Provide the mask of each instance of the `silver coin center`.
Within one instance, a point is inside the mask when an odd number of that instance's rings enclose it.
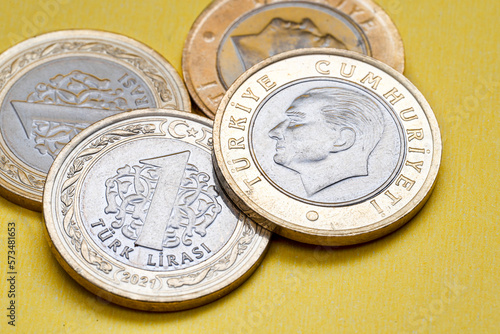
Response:
[[[20,159],[32,168],[47,173],[56,155],[76,134],[91,124],[103,118],[125,111],[142,108],[156,107],[154,95],[143,80],[129,69],[115,62],[96,57],[80,56],[74,56],[56,59],[35,67],[22,75],[12,86],[7,93],[1,107],[0,130],[9,149]]]
[[[191,267],[209,259],[225,245],[234,233],[239,216],[235,209],[227,205],[227,200],[218,188],[212,166],[210,153],[188,143],[172,139],[145,138],[116,146],[100,158],[89,170],[82,181],[82,187],[79,198],[81,219],[92,240],[104,252],[115,259],[140,269],[159,271],[179,270]]]
[[[221,41],[217,54],[217,68],[219,77],[223,86],[226,90],[243,72],[259,62],[271,56],[290,50],[315,47],[325,47],[349,50],[371,55],[371,49],[367,38],[362,30],[350,17],[339,11],[319,4],[293,2],[285,3],[266,5],[252,11],[237,20],[227,31]]]

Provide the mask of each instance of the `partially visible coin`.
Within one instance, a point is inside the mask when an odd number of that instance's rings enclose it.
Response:
[[[368,241],[389,233],[407,222],[424,204],[431,192],[439,169],[442,149],[439,128],[433,112],[423,96],[403,75],[377,60],[354,52],[326,49],[295,50],[269,58],[247,72],[228,90],[220,105],[214,124],[214,146],[217,173],[234,202],[256,222],[286,237],[307,243],[327,245],[346,245]]]
[[[212,164],[212,127],[209,119],[186,113],[151,109],[115,115],[92,125],[74,138],[60,153],[49,171],[44,196],[44,217],[51,247],[60,263],[72,277],[89,290],[111,301],[127,307],[153,311],[167,311],[191,308],[219,298],[238,286],[255,270],[269,244],[270,232],[253,223],[230,202],[217,183]]]
[[[33,210],[41,210],[42,193],[46,174],[57,153],[77,133],[87,126],[103,118],[120,112],[151,107],[190,110],[190,100],[186,89],[175,69],[162,57],[150,48],[130,38],[110,33],[86,30],[69,30],[50,33],[29,39],[4,52],[0,58],[0,191],[3,197]]]
[[[201,13],[191,29],[184,48],[183,61],[183,71],[187,86],[194,100],[208,117],[213,118],[221,99],[228,88],[243,72],[264,59],[282,52],[300,48],[322,47],[346,49],[366,54],[382,61],[402,72],[404,68],[404,50],[402,41],[397,29],[387,14],[371,0],[216,0]]]

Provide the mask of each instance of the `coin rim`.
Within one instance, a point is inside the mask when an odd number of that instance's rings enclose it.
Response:
[[[202,29],[207,19],[215,13],[219,8],[231,2],[235,2],[237,0],[215,0],[202,11],[193,23],[187,36],[182,55],[182,73],[188,90],[191,97],[196,104],[207,117],[214,119],[218,107],[215,111],[208,107],[204,100],[200,96],[192,80],[191,72],[191,67],[188,60],[191,53],[195,51],[193,48],[198,35],[202,33]],[[363,2],[366,6],[371,8],[373,14],[378,16],[383,23],[387,34],[395,45],[395,50],[399,51],[394,56],[395,69],[403,74],[405,67],[405,52],[403,40],[396,26],[391,18],[382,7],[372,0],[354,0]],[[262,6],[277,4],[284,2],[303,2],[321,5],[337,9],[332,4],[323,3],[330,0],[279,0]],[[224,87],[219,82],[216,69],[214,69],[216,75],[215,80],[225,93]],[[233,20],[225,28],[225,32],[232,26]],[[249,12],[242,12],[240,17],[245,16]],[[360,29],[367,35],[365,29]],[[257,5],[253,10],[258,9]],[[341,11],[346,15],[351,16]]]
[[[139,50],[156,62],[160,64],[171,75],[172,84],[178,87],[179,95],[179,102],[183,103],[183,108],[187,111],[191,111],[191,101],[186,87],[177,71],[168,60],[152,48],[137,40],[117,33],[100,30],[84,29],[65,29],[44,33],[27,39],[11,47],[0,54],[0,66],[8,64],[10,61],[14,61],[16,56],[28,50],[51,41],[59,41],[68,40],[72,38],[83,38],[105,40],[114,45],[116,40],[121,43],[130,45],[130,49],[135,48]],[[21,206],[31,210],[40,212],[42,209],[42,192],[28,192],[5,180],[11,179],[9,176],[5,175],[0,178],[0,195],[10,201]],[[4,151],[12,153],[15,157],[15,152],[6,147],[2,147]],[[3,91],[7,85],[11,84],[8,78],[1,90]],[[38,171],[34,174],[41,175],[42,177],[46,174]],[[23,162],[21,163],[31,169],[33,169]],[[159,99],[159,97],[155,95],[155,99]]]
[[[431,107],[420,91],[403,75],[388,65],[375,59],[352,51],[321,48],[293,50],[269,58],[254,66],[248,70],[231,86],[222,99],[215,117],[213,134],[215,159],[213,161],[216,172],[227,193],[234,203],[254,221],[266,228],[287,238],[301,242],[319,245],[339,246],[356,244],[366,242],[383,236],[399,228],[411,219],[423,206],[429,197],[435,185],[442,157],[442,144],[439,126]],[[432,141],[434,148],[432,156],[432,164],[423,184],[413,199],[401,209],[377,223],[354,229],[337,231],[317,230],[290,223],[262,209],[243,192],[232,178],[223,158],[220,139],[223,114],[229,102],[238,88],[250,77],[265,67],[285,59],[303,56],[307,55],[327,55],[345,57],[364,62],[381,70],[395,79],[413,95],[426,115],[433,138]]]
[[[43,200],[44,232],[52,252],[60,264],[72,278],[88,290],[100,297],[122,306],[142,310],[158,312],[169,311],[177,311],[200,306],[220,298],[233,290],[243,283],[257,268],[265,256],[270,244],[271,233],[255,224],[258,243],[252,246],[253,253],[241,263],[240,267],[229,277],[219,276],[223,281],[216,283],[214,288],[208,291],[183,294],[178,301],[170,301],[173,296],[156,298],[149,296],[142,298],[137,292],[131,293],[118,293],[114,287],[96,278],[84,269],[79,272],[71,265],[75,263],[72,257],[74,252],[67,249],[59,238],[55,221],[52,216],[52,196],[55,191],[55,180],[65,160],[81,142],[85,140],[94,133],[115,123],[136,118],[163,116],[170,118],[179,117],[197,122],[205,126],[212,127],[212,122],[208,118],[176,110],[150,108],[148,109],[136,110],[111,116],[95,123],[78,134],[64,147],[56,158],[49,171],[45,188]],[[72,254],[65,257],[66,252]]]

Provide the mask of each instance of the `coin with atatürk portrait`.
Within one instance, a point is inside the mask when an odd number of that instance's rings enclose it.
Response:
[[[395,26],[387,14],[371,0],[217,0],[204,10],[193,25],[184,47],[183,64],[183,71],[187,86],[194,100],[207,116],[213,118],[224,93],[241,74],[264,59],[289,50],[317,47],[343,49],[361,53],[382,61],[401,72],[404,68],[404,50],[401,38]]]
[[[51,248],[60,263],[71,276],[90,291],[113,302],[127,307],[152,311],[170,311],[191,308],[210,302],[230,292],[250,276],[262,259],[268,246],[271,233],[253,222],[234,206],[220,187],[214,173],[212,159],[212,125],[210,120],[192,114],[167,110],[147,109],[116,115],[97,122],[76,136],[58,155],[48,174],[43,203],[45,224]]]
[[[245,73],[227,92],[220,105],[214,124],[214,149],[218,176],[233,201],[256,222],[281,235],[307,243],[327,245],[346,245],[368,241],[389,233],[407,222],[423,205],[429,196],[434,185],[439,167],[442,149],[439,128],[431,108],[415,87],[400,73],[373,58],[349,51],[323,49],[294,50],[269,58]]]
[[[0,193],[8,199],[33,210],[41,210],[42,195],[46,174],[54,159],[66,143],[85,127],[101,119],[121,112],[145,108],[171,108],[190,111],[190,102],[188,93],[175,69],[161,56],[145,45],[124,36],[104,32],[85,30],[69,30],[50,33],[29,39],[4,52],[0,57]]]

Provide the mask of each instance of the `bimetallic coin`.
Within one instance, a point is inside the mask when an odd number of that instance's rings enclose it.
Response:
[[[3,53],[0,57],[0,192],[6,198],[31,209],[41,210],[42,193],[47,172],[55,157],[64,145],[81,130],[91,124],[108,116],[129,110],[147,108],[171,108],[190,111],[190,102],[188,93],[175,69],[162,57],[145,45],[126,37],[110,33],[84,30],[72,30],[50,33],[26,40]]]
[[[58,155],[48,174],[43,203],[45,223],[52,249],[62,266],[81,284],[89,290],[111,301],[127,307],[153,311],[167,311],[191,308],[219,298],[238,286],[250,275],[262,259],[269,242],[270,232],[255,224],[236,208],[221,190],[214,173],[212,162],[212,129],[210,120],[187,113],[150,109],[116,115],[98,122],[77,135]]]
[[[286,237],[307,243],[327,245],[346,245],[368,241],[389,233],[407,222],[424,204],[431,192],[439,169],[442,147],[438,124],[430,107],[422,95],[403,75],[377,60],[354,52],[326,49],[295,50],[267,59],[241,76],[228,91],[222,101],[214,123],[214,148],[217,174],[235,203],[256,222]]]
[[[193,98],[206,115],[213,118],[219,104],[225,92],[240,75],[258,62],[282,52],[302,48],[324,47],[350,50],[371,56],[384,62],[402,73],[404,68],[404,49],[400,35],[389,17],[380,7],[370,0],[219,0],[214,2],[202,12],[191,29],[184,48],[183,61],[183,71],[187,86]]]

